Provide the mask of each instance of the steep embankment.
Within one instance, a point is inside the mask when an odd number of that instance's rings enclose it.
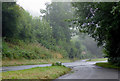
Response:
[[[41,44],[39,43],[29,43],[19,42],[15,43],[5,42],[3,40],[3,49],[2,56],[3,60],[2,64],[3,66],[18,65],[22,65],[37,64],[41,64],[52,63],[58,61],[66,62],[70,62],[70,60],[66,60],[62,58],[64,58],[62,54],[57,52],[53,51],[50,50],[45,48],[46,47],[41,46]]]

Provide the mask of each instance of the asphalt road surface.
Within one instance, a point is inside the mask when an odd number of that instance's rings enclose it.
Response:
[[[72,72],[69,73],[58,78],[59,79],[118,79],[119,78],[118,75],[118,70],[110,69],[99,67],[93,64],[98,63],[96,62],[85,62],[85,60],[81,60],[83,61],[78,61],[74,63],[75,65],[70,67],[72,67]],[[106,62],[104,61],[98,61],[101,62]]]
[[[69,73],[58,78],[59,79],[106,79],[106,80],[107,81],[107,79],[113,79],[113,80],[116,79],[120,78],[118,76],[119,72],[117,70],[104,68],[93,65],[98,62],[107,62],[105,61],[90,62],[86,62],[86,60],[82,60],[80,61],[73,62],[71,63],[61,63],[67,67],[73,68],[71,69],[73,70]],[[42,65],[31,65],[17,66],[6,67],[2,67],[2,71],[4,72],[7,71],[11,71],[20,70],[32,68],[37,67],[42,67],[51,66],[51,64],[44,64]]]

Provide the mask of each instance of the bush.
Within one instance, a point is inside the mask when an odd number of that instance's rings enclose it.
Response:
[[[62,62],[55,62],[57,63],[52,63],[52,66],[62,66]]]
[[[116,66],[120,66],[120,57],[110,57],[112,58],[108,58],[108,62],[115,65]]]

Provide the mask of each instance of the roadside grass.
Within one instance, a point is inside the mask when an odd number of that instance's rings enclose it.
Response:
[[[99,58],[95,59],[91,59],[87,60],[88,62],[91,61],[105,61],[109,59],[107,58]]]
[[[27,65],[33,65],[46,64],[51,64],[56,62],[59,61],[63,63],[66,62],[72,62],[75,60],[65,59],[36,59],[32,60],[22,59],[15,59],[13,60],[7,59],[2,61],[2,66],[14,66]]]
[[[2,75],[2,79],[55,79],[62,75],[63,75],[69,72],[70,70],[71,72],[71,69],[67,67],[61,66],[52,66],[48,67],[38,67],[24,70],[14,71],[3,72]]]
[[[99,63],[94,64],[101,67],[108,68],[116,69],[120,70],[120,67],[113,65],[107,62],[103,62],[105,63],[101,62]]]

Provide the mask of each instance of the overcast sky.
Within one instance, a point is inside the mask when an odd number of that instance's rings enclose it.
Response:
[[[51,0],[17,0],[17,4],[18,4],[22,7],[29,12],[31,12],[29,13],[33,16],[39,16],[40,14],[40,9],[45,9],[46,8],[45,3],[49,2],[50,4]]]

